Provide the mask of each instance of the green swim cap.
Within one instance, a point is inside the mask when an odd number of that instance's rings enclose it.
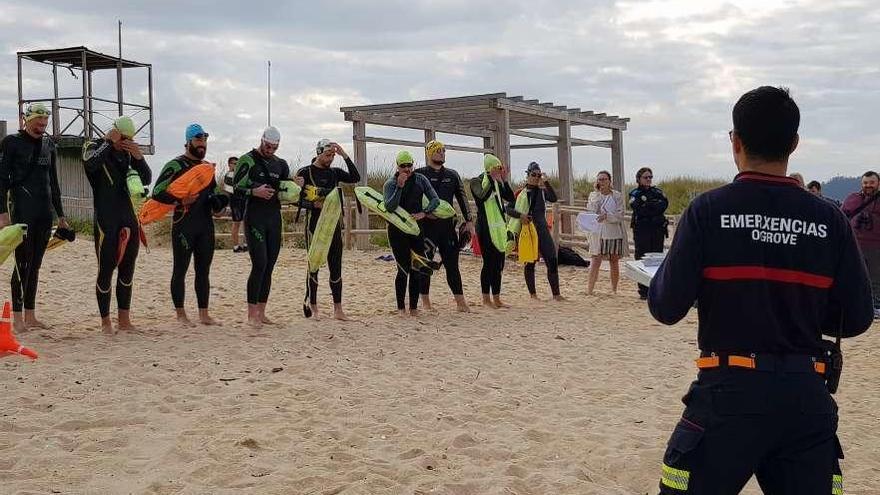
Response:
[[[403,150],[398,153],[396,157],[396,162],[397,166],[404,164],[414,164],[414,160],[410,152]]]
[[[133,138],[136,132],[134,124],[131,118],[123,115],[114,120],[113,127],[124,137],[129,139]]]
[[[484,157],[484,168],[487,173],[492,170],[503,166],[501,160],[493,154],[486,154]]]

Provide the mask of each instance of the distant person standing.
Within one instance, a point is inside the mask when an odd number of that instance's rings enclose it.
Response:
[[[868,171],[863,174],[861,182],[862,191],[849,194],[842,205],[843,211],[849,219],[865,261],[871,281],[875,319],[880,318],[880,200],[880,175],[874,171]]]
[[[836,200],[836,199],[824,196],[822,192],[822,185],[817,181],[813,180],[807,184],[807,188],[809,192],[834,204],[838,207],[842,206],[841,205],[840,201]]]
[[[647,167],[642,167],[636,174],[637,187],[629,192],[629,204],[632,210],[631,229],[632,227],[635,249],[635,259],[639,260],[647,253],[663,253],[664,240],[668,235],[668,221],[665,215],[668,205],[668,200],[658,187],[653,186],[653,171]],[[643,300],[647,300],[648,287],[639,283],[638,288],[639,297]]]
[[[235,192],[235,174],[237,169],[238,157],[228,157],[227,164],[228,169],[224,176],[223,187],[224,192],[228,195],[232,219],[231,238],[234,253],[247,252],[247,244],[239,244],[239,235],[244,215],[245,203],[245,199],[241,194]]]
[[[565,301],[560,291],[557,247],[552,237],[546,215],[547,203],[556,203],[558,198],[549,181],[537,162],[530,162],[526,169],[527,177],[525,186],[517,194],[527,194],[528,200],[528,211],[521,213],[516,211],[514,202],[509,203],[507,210],[507,215],[521,219],[524,231],[530,223],[534,225],[537,236],[538,251],[547,268],[547,276],[553,299],[557,301]],[[532,299],[538,299],[536,287],[536,268],[537,260],[524,264],[523,270],[527,289]]]
[[[509,165],[503,164],[499,158],[492,154],[486,154],[484,158],[484,173],[470,180],[471,192],[476,204],[477,212],[477,220],[475,228],[483,262],[481,273],[481,287],[484,306],[492,308],[506,308],[510,306],[501,301],[501,286],[506,254],[501,246],[496,246],[492,239],[491,229],[495,223],[506,223],[504,202],[514,202],[516,198],[508,181],[510,173]]]
[[[619,280],[619,259],[628,253],[628,242],[627,233],[623,223],[624,217],[624,200],[622,194],[612,188],[612,175],[606,171],[600,171],[597,175],[596,189],[589,194],[587,204],[587,211],[598,215],[599,230],[589,234],[589,244],[590,254],[592,258],[588,282],[588,295],[592,295],[594,287],[598,277],[602,259],[609,260],[612,292],[616,294]]]
[[[801,174],[797,172],[792,172],[794,173],[789,174],[789,177],[797,181],[797,182],[801,188],[805,188],[805,180],[802,174]]]

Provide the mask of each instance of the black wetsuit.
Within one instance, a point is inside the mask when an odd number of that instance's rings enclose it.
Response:
[[[191,260],[195,263],[195,290],[199,309],[207,309],[210,295],[210,269],[214,254],[215,236],[213,214],[222,210],[228,203],[228,197],[222,194],[218,194],[216,181],[212,180],[209,186],[202,190],[195,201],[187,206],[182,205],[179,200],[167,192],[168,185],[192,167],[204,162],[200,160],[194,160],[182,155],[172,160],[165,165],[157,179],[152,198],[163,203],[176,205],[172,222],[172,239],[173,271],[170,285],[173,303],[176,309],[184,308],[185,297],[185,279]]]
[[[252,266],[247,285],[247,298],[248,304],[266,303],[270,294],[273,269],[280,252],[282,236],[281,204],[277,193],[267,200],[252,195],[252,190],[262,185],[267,185],[278,191],[280,187],[280,181],[290,177],[290,170],[286,161],[275,156],[266,159],[255,149],[240,157],[237,170],[235,191],[246,197],[246,203],[244,220],[246,227],[245,231]]]
[[[110,141],[100,139],[86,142],[83,149],[83,157],[85,172],[93,191],[93,223],[95,250],[98,261],[98,270],[95,291],[101,318],[109,316],[111,299],[111,283],[114,270],[118,269],[116,288],[117,306],[119,310],[130,310],[133,277],[139,248],[139,225],[130,196],[127,184],[127,176],[130,169],[135,170],[144,185],[149,185],[153,176],[145,159],[136,160],[126,151],[116,151]],[[120,234],[127,228],[127,240],[120,259]]]
[[[323,201],[327,194],[341,183],[351,184],[360,182],[360,175],[355,165],[349,157],[345,159],[347,171],[340,168],[329,167],[325,168],[314,165],[314,159],[312,165],[300,168],[295,175],[304,179],[304,188],[311,186],[317,188],[316,195],[316,201]],[[329,250],[327,260],[329,270],[331,291],[334,304],[339,304],[342,300],[342,222],[339,222],[333,236]],[[308,251],[320,214],[320,209],[314,208],[315,201],[306,199],[306,194],[302,193],[298,204],[300,208],[306,210],[306,248]],[[317,271],[308,275],[307,285],[309,304],[317,305],[318,275]]]
[[[405,233],[390,223],[387,227],[389,243],[398,268],[395,280],[395,288],[398,310],[405,310],[405,302],[408,286],[409,298],[409,309],[417,310],[420,292],[421,280],[427,276],[412,268],[418,257],[424,257],[425,250],[424,237],[422,232],[414,236]],[[412,174],[401,189],[397,184],[397,172],[384,184],[383,193],[385,206],[388,211],[393,211],[399,206],[411,214],[422,212],[429,213],[434,210],[439,202],[437,195],[430,183],[422,174]],[[423,196],[427,196],[429,200],[428,206],[423,208],[422,201]]]
[[[482,185],[482,181],[486,173],[470,180],[471,191],[477,207],[477,221],[475,226],[483,261],[481,273],[481,289],[483,294],[500,295],[501,291],[502,274],[505,262],[505,254],[497,249],[492,242],[486,214],[486,200],[494,200],[494,180],[490,178],[488,187],[484,189]],[[505,211],[503,207],[504,201],[510,202],[515,200],[514,194],[508,182],[504,181],[500,185],[500,210]]]
[[[634,258],[639,261],[647,252],[663,252],[664,242],[667,236],[667,231],[668,222],[665,216],[665,212],[668,207],[668,200],[660,189],[654,186],[647,188],[638,187],[630,191],[628,200],[633,213],[631,224],[635,249]],[[639,283],[638,292],[643,298],[647,297],[648,287]]]
[[[0,214],[9,212],[12,223],[27,223],[27,235],[15,251],[16,267],[11,276],[12,305],[15,312],[34,309],[40,268],[51,233],[53,221],[52,211],[60,218],[64,216],[56,169],[57,155],[54,142],[46,135],[35,139],[23,130],[16,134],[5,137],[0,144]]]
[[[459,265],[459,258],[458,237],[456,227],[456,218],[442,219],[431,219],[427,217],[419,222],[420,227],[426,238],[433,242],[439,252],[443,264],[445,268],[447,282],[453,295],[463,295],[462,280]],[[443,167],[436,169],[429,167],[423,167],[415,170],[416,173],[423,175],[428,179],[439,197],[452,205],[454,199],[457,200],[464,222],[472,221],[469,207],[462,180],[458,173],[454,170]],[[430,292],[430,277],[422,277],[421,294],[426,295]]]
[[[527,186],[518,194],[528,194],[529,200],[529,214],[537,231],[540,256],[544,259],[547,269],[547,275],[553,296],[560,296],[557,249],[552,237],[546,217],[546,202],[554,203],[558,200],[555,192],[549,183],[545,181],[545,189],[541,190],[538,186]],[[524,269],[525,281],[530,294],[536,295],[536,283],[535,278],[536,262],[525,264]],[[512,216],[520,218],[513,202],[508,205],[507,213]]]

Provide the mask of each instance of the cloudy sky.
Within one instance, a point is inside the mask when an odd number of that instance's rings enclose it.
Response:
[[[219,161],[252,148],[266,122],[266,60],[272,60],[273,122],[283,132],[281,155],[293,163],[309,160],[315,141],[324,136],[351,150],[351,128],[338,110],[340,106],[500,92],[632,118],[624,139],[628,175],[641,165],[652,165],[657,176],[689,175],[730,178],[734,173],[727,139],[732,105],[742,92],[764,84],[789,86],[802,111],[801,145],[790,166],[810,179],[857,173],[880,165],[880,1],[775,0],[523,1],[441,0],[296,2],[252,0],[245,2],[165,1],[10,2],[0,2],[0,119],[16,122],[16,51],[84,45],[106,53],[116,53],[116,20],[124,20],[124,57],[153,64],[157,154],[150,159],[155,168],[181,151],[185,125],[197,120],[210,132],[209,158]],[[608,150],[579,148],[573,153],[577,174],[592,173],[611,166]],[[51,73],[35,63],[25,66],[25,97],[40,97],[51,93]],[[511,161],[516,172],[534,158],[555,169],[555,152],[515,151]],[[130,99],[145,101],[146,72],[127,74],[126,91]],[[449,163],[469,176],[478,169],[478,156],[450,152]],[[389,163],[396,148],[370,144],[370,166]],[[419,132],[368,128],[368,134],[420,139]],[[95,90],[114,98],[110,72],[96,76]],[[62,93],[76,97],[82,82],[61,73]],[[575,136],[607,138],[604,134],[577,129]],[[447,143],[476,144],[467,138],[447,137]]]

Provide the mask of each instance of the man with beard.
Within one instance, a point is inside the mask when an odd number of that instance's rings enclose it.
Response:
[[[463,295],[462,280],[459,265],[459,257],[458,238],[455,224],[456,218],[440,219],[427,215],[419,223],[423,233],[437,248],[446,272],[446,279],[460,312],[471,312]],[[473,233],[474,228],[462,180],[457,171],[445,167],[445,146],[441,141],[431,140],[425,147],[428,166],[416,169],[415,173],[425,176],[440,198],[452,205],[453,199],[457,200],[466,227]],[[426,310],[432,310],[429,293],[431,277],[422,277],[420,290],[422,303]]]
[[[167,163],[162,170],[157,180],[152,197],[159,202],[176,205],[172,222],[173,269],[171,281],[171,293],[178,320],[183,326],[193,326],[184,308],[185,292],[185,279],[191,260],[195,262],[195,285],[200,323],[207,325],[218,325],[216,321],[210,317],[208,309],[210,287],[209,274],[214,252],[215,237],[213,219],[213,214],[223,210],[228,202],[228,198],[221,194],[216,194],[216,181],[212,180],[195,198],[179,199],[167,192],[168,186],[189,169],[204,162],[208,135],[199,124],[192,124],[187,127],[185,134],[185,153]]]
[[[863,174],[861,181],[862,187],[861,191],[849,194],[845,199],[842,209],[849,219],[862,253],[871,282],[873,296],[874,318],[880,318],[880,203],[880,175],[872,170]]]
[[[360,181],[360,175],[355,165],[340,145],[327,139],[321,139],[316,145],[316,155],[311,164],[298,170],[294,179],[303,189],[299,206],[306,211],[306,250],[310,244],[317,223],[324,198],[341,183],[353,184]],[[334,306],[334,318],[341,320],[348,320],[342,308],[342,222],[337,225],[328,253],[329,280]],[[302,306],[305,317],[318,316],[317,297],[318,280],[316,272],[308,275],[307,286],[307,299]],[[331,167],[336,154],[344,159],[347,170]]]
[[[24,126],[18,133],[5,137],[0,144],[0,229],[14,223],[27,224],[27,234],[24,240],[15,250],[15,268],[12,273],[11,283],[14,330],[19,331],[29,328],[48,328],[35,317],[35,303],[40,269],[52,229],[52,211],[58,216],[58,228],[69,228],[63,210],[56,166],[57,154],[54,142],[45,133],[50,112],[42,103],[33,103],[27,107],[24,117]]]
[[[139,226],[127,182],[127,177],[132,171],[138,174],[142,183],[150,184],[152,173],[139,147],[133,140],[135,128],[131,118],[122,116],[114,121],[113,128],[101,139],[87,141],[83,150],[83,161],[86,174],[93,191],[93,213],[95,250],[98,258],[98,273],[95,288],[103,330],[108,333],[114,332],[110,318],[111,286],[113,272],[117,271],[116,295],[118,310],[118,330],[130,330],[134,328],[130,319],[130,308],[133,278],[139,247]]]
[[[287,162],[276,155],[281,136],[277,128],[270,126],[264,130],[259,148],[252,150],[240,157],[236,174],[235,192],[245,197],[246,201],[244,222],[246,226],[245,232],[252,266],[247,284],[248,320],[251,327],[260,328],[264,324],[274,324],[266,316],[265,310],[271,288],[272,273],[281,248],[282,234],[281,204],[277,194],[281,180],[289,179],[290,171]]]

